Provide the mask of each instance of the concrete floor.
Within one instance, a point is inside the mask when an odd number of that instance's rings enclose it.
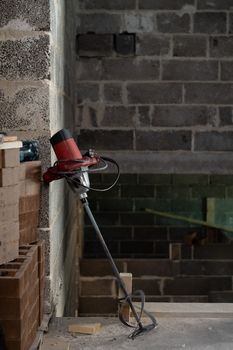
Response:
[[[176,350],[180,349],[191,350],[233,350],[233,319],[227,318],[169,318],[163,317],[157,319],[158,323],[158,328],[133,340],[127,338],[132,330],[122,325],[118,319],[114,318],[58,318],[53,321],[49,329],[49,333],[45,336],[41,350],[121,350]],[[99,321],[102,325],[101,331],[94,335],[69,334],[67,330],[69,324],[78,323],[95,323]]]

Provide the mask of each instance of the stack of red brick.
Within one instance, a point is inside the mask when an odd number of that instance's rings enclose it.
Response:
[[[11,262],[0,266],[0,320],[5,340],[7,350],[28,350],[34,341],[39,324],[40,325],[43,312],[43,301],[44,278],[44,242],[38,242],[33,244],[20,247],[18,258]]]
[[[19,238],[19,175],[20,171],[19,154],[19,148],[12,148],[10,149],[0,149],[0,264],[5,263],[16,258],[18,256]]]
[[[20,164],[19,159],[19,148],[15,148],[8,143],[5,149],[0,149],[0,326],[2,330],[7,350],[28,350],[33,342],[35,338],[38,327],[41,323],[43,315],[44,284],[45,278],[45,246],[43,241],[37,241],[37,231],[39,216],[41,165],[39,161],[28,162]],[[20,147],[20,142],[15,143]]]
[[[20,163],[20,188],[19,211],[19,218],[20,240],[20,245],[25,244],[29,244],[37,239],[37,231],[39,216],[40,192],[41,166],[40,161],[34,161],[30,162]]]

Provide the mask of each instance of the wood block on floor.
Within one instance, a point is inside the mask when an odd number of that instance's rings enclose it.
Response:
[[[101,325],[100,323],[96,323],[92,324],[72,324],[68,326],[68,331],[72,333],[92,334],[95,334],[100,331]]]

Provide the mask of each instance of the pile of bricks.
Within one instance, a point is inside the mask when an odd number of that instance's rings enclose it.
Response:
[[[14,259],[18,256],[19,238],[19,168],[19,148],[11,148],[9,149],[0,149],[0,264],[5,263]]]
[[[0,321],[6,344],[7,350],[28,350],[33,342],[35,338],[38,327],[41,321],[43,310],[42,305],[44,282],[44,255],[45,247],[43,242],[38,242],[33,244],[20,247],[18,258],[7,264],[0,266]]]
[[[19,219],[20,241],[20,245],[27,244],[31,243],[37,239],[37,229],[39,217],[40,191],[41,165],[41,161],[34,161],[30,162],[20,163],[20,188],[19,211]]]

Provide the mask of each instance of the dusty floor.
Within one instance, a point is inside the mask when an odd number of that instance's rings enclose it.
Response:
[[[158,323],[158,328],[133,340],[127,338],[131,330],[121,325],[118,319],[110,318],[56,318],[50,326],[49,333],[44,337],[44,341],[41,350],[121,350],[119,349],[127,350],[171,350],[175,349],[196,350],[233,350],[233,319],[221,318],[213,319],[183,318],[163,318],[157,319]],[[79,323],[94,323],[99,321],[102,325],[101,331],[95,335],[91,335],[71,334],[67,332],[68,324]]]

